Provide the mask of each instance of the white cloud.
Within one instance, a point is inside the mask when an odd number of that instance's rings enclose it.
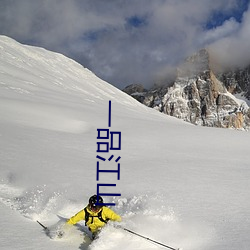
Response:
[[[250,9],[246,12],[245,12],[241,23],[239,23],[237,28],[231,33],[221,39],[216,40],[215,42],[210,45],[210,49],[216,57],[217,62],[226,66],[247,66],[250,62],[250,57],[249,53],[250,49]]]
[[[233,34],[237,33],[238,29],[239,29],[240,25],[234,18],[230,18],[230,19],[225,21],[222,25],[215,28],[209,30],[205,30],[203,34],[201,35],[200,42],[202,44],[210,44],[215,41],[217,41],[224,38],[232,35]]]
[[[130,0],[126,1],[120,0],[74,0],[70,1],[64,0],[51,0],[37,1],[29,0],[15,1],[1,0],[0,5],[0,33],[8,35],[22,42],[30,42],[65,54],[78,60],[101,77],[120,87],[135,82],[150,84],[155,80],[155,76],[162,78],[166,68],[171,67],[187,56],[199,49],[212,43],[220,51],[223,44],[231,48],[240,38],[243,44],[250,34],[247,24],[247,13],[242,24],[237,23],[235,19],[231,18],[215,29],[208,31],[204,28],[216,11],[229,15],[239,2],[235,0],[199,0],[153,0]],[[137,17],[145,24],[138,27],[131,25],[131,17]],[[230,34],[239,34],[237,39]],[[243,47],[247,47],[246,43]]]

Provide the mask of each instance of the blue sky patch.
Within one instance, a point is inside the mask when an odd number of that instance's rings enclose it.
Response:
[[[227,13],[223,12],[223,10],[214,12],[211,17],[209,21],[206,23],[205,28],[208,29],[212,29],[222,25],[226,20],[228,20],[233,17],[238,23],[241,23],[242,21],[243,14],[248,8],[249,0],[239,0],[238,3],[238,8],[233,10],[231,11],[233,12]]]
[[[141,17],[134,15],[136,16],[132,16],[126,19],[127,23],[128,26],[131,27],[138,28],[142,26],[145,26],[147,23],[147,19],[145,17]]]

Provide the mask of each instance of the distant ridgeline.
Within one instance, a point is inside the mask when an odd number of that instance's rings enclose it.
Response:
[[[134,84],[127,86],[123,91],[132,96],[139,101],[149,107],[155,108],[161,112],[181,119],[188,122],[198,125],[213,127],[244,129],[248,130],[250,127],[250,109],[247,103],[250,103],[250,66],[243,69],[230,70],[221,72],[217,72],[212,67],[208,51],[204,49],[186,59],[184,63],[177,69],[176,77],[172,84],[156,86],[149,90],[144,89],[142,85]]]

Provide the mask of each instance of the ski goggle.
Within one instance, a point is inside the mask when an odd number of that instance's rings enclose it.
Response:
[[[99,211],[100,210],[102,206],[93,204],[89,204],[91,205],[89,206],[92,211]]]

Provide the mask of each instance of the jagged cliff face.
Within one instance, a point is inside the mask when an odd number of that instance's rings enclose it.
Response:
[[[250,100],[250,66],[247,67],[243,69],[229,70],[226,72],[219,74],[218,75],[218,79],[224,83],[227,88],[229,92],[235,94],[240,93],[244,96],[249,100]]]
[[[250,127],[250,110],[246,102],[235,97],[233,93],[244,93],[245,97],[249,96],[249,71],[230,72],[221,74],[219,76],[215,75],[210,66],[209,54],[207,50],[201,50],[196,54],[188,58],[180,67],[177,71],[177,76],[175,81],[171,87],[162,87],[154,88],[149,91],[144,90],[140,92],[138,88],[136,92],[130,94],[138,100],[148,106],[156,109],[166,114],[179,118],[197,125],[228,128],[247,129]]]

